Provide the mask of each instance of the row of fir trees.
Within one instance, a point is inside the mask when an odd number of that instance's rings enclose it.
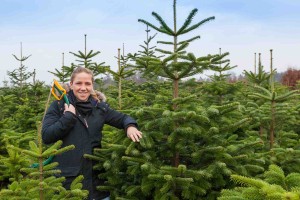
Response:
[[[299,178],[300,168],[299,117],[298,90],[292,90],[273,80],[276,70],[271,67],[270,72],[266,72],[263,65],[259,63],[257,72],[245,71],[245,79],[234,82],[228,81],[229,71],[237,66],[231,66],[227,57],[229,53],[210,55],[197,55],[187,50],[190,43],[201,37],[197,35],[184,40],[180,39],[215,18],[210,17],[196,23],[192,23],[198,9],[193,9],[180,27],[177,23],[176,1],[173,0],[173,22],[169,26],[158,13],[153,12],[155,23],[141,19],[137,21],[147,26],[146,39],[138,52],[125,54],[118,51],[116,71],[102,63],[92,61],[100,52],[86,49],[77,53],[69,52],[76,57],[76,62],[49,72],[61,82],[69,82],[71,73],[77,65],[91,69],[96,77],[95,89],[105,92],[109,106],[135,117],[144,136],[138,144],[128,139],[124,132],[108,126],[103,127],[102,149],[94,149],[93,155],[83,155],[95,161],[94,169],[100,178],[105,180],[104,184],[96,187],[100,190],[109,191],[112,199],[124,200],[155,199],[165,200],[188,199],[222,200],[229,199],[251,200],[276,199],[300,199]],[[5,84],[0,90],[0,199],[85,199],[89,192],[82,189],[83,176],[77,176],[69,191],[62,187],[64,177],[56,177],[61,172],[55,168],[60,163],[45,163],[49,157],[73,150],[73,145],[61,148],[62,142],[58,141],[50,146],[43,145],[41,138],[41,123],[49,102],[55,100],[49,93],[50,86],[35,80],[35,72],[28,72],[24,63],[30,56],[23,56],[21,50],[21,57],[14,56],[20,63],[20,68],[8,73],[14,86],[9,87]],[[205,73],[208,69],[214,72],[209,81],[197,81],[193,76]],[[153,45],[156,34],[150,35],[150,28],[167,37],[168,41],[157,41],[159,48]],[[112,75],[113,79],[110,83],[102,77]]]

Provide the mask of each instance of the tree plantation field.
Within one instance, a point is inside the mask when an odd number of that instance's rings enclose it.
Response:
[[[157,13],[151,13],[154,17],[153,21],[139,20],[146,27],[145,40],[137,51],[124,55],[120,49],[117,57],[118,69],[114,70],[102,63],[93,61],[101,53],[96,50],[89,50],[70,52],[74,57],[74,64],[60,66],[54,71],[49,71],[50,76],[62,83],[69,82],[72,71],[78,66],[83,66],[91,70],[95,77],[94,88],[106,95],[107,101],[112,108],[128,114],[136,119],[143,134],[140,144],[133,142],[126,136],[125,132],[108,126],[104,126],[101,148],[95,148],[93,155],[83,155],[87,159],[94,160],[94,168],[105,184],[96,186],[98,190],[109,191],[112,199],[125,200],[151,199],[226,200],[265,200],[300,199],[300,110],[297,71],[291,69],[284,74],[283,83],[275,80],[276,70],[272,65],[272,50],[270,50],[271,67],[263,66],[259,55],[255,71],[245,71],[241,80],[233,79],[228,72],[237,66],[232,66],[228,58],[228,53],[212,54],[200,56],[188,51],[188,45],[200,37],[190,32],[212,21],[215,17],[209,17],[200,21],[192,21],[198,9],[191,10],[183,25],[176,24],[176,1],[173,1],[174,24],[166,24],[165,20]],[[61,185],[66,178],[58,176],[60,172],[56,167],[60,164],[54,162],[44,163],[54,156],[76,148],[73,144],[62,148],[62,141],[49,145],[44,145],[41,138],[41,124],[45,110],[54,99],[50,92],[51,86],[35,78],[35,71],[31,72],[26,69],[26,62],[31,56],[15,55],[16,61],[21,64],[14,70],[8,72],[12,84],[6,82],[0,90],[0,199],[85,199],[89,193],[82,188],[83,175],[77,176],[68,191]],[[166,35],[170,40],[164,41],[156,41],[155,36],[150,34],[150,29]],[[205,74],[209,71],[215,72],[206,80],[196,80],[194,75]],[[182,35],[186,35],[190,39],[180,40]]]

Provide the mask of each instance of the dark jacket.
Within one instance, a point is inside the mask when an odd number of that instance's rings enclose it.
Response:
[[[63,141],[62,147],[70,145],[75,145],[75,149],[66,152],[60,155],[54,156],[53,162],[58,162],[59,164],[58,168],[62,171],[61,176],[67,177],[77,177],[80,173],[84,175],[83,189],[93,190],[89,186],[93,185],[92,174],[92,162],[82,157],[85,154],[92,154],[95,147],[100,147],[100,144],[102,136],[102,130],[104,123],[120,129],[127,129],[127,127],[132,125],[137,126],[136,121],[129,116],[111,109],[106,102],[95,103],[93,107],[90,115],[83,118],[77,111],[75,116],[72,112],[64,112],[64,102],[62,101],[54,101],[50,106],[44,118],[42,130],[42,138],[44,143],[47,144],[53,143],[59,140]]]

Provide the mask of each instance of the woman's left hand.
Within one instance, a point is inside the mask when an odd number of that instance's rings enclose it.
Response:
[[[141,132],[136,128],[137,127],[131,126],[127,128],[127,137],[128,137],[134,142],[139,142],[142,137],[142,132]]]

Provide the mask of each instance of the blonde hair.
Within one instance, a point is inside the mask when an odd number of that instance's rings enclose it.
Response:
[[[84,73],[83,72],[88,74],[92,76],[92,83],[94,83],[94,77],[93,73],[90,69],[83,67],[80,66],[78,67],[73,71],[71,75],[70,82],[73,82],[74,80],[76,75],[80,73]]]
[[[92,76],[92,83],[94,83],[94,77],[93,73],[90,69],[79,66],[73,71],[71,75],[70,82],[73,82],[77,74],[82,73],[86,73]],[[93,99],[99,102],[103,101],[104,103],[106,100],[106,96],[102,93],[98,91],[93,89],[91,92],[91,95]],[[64,83],[60,85],[68,92],[71,90],[70,85],[68,83]]]

